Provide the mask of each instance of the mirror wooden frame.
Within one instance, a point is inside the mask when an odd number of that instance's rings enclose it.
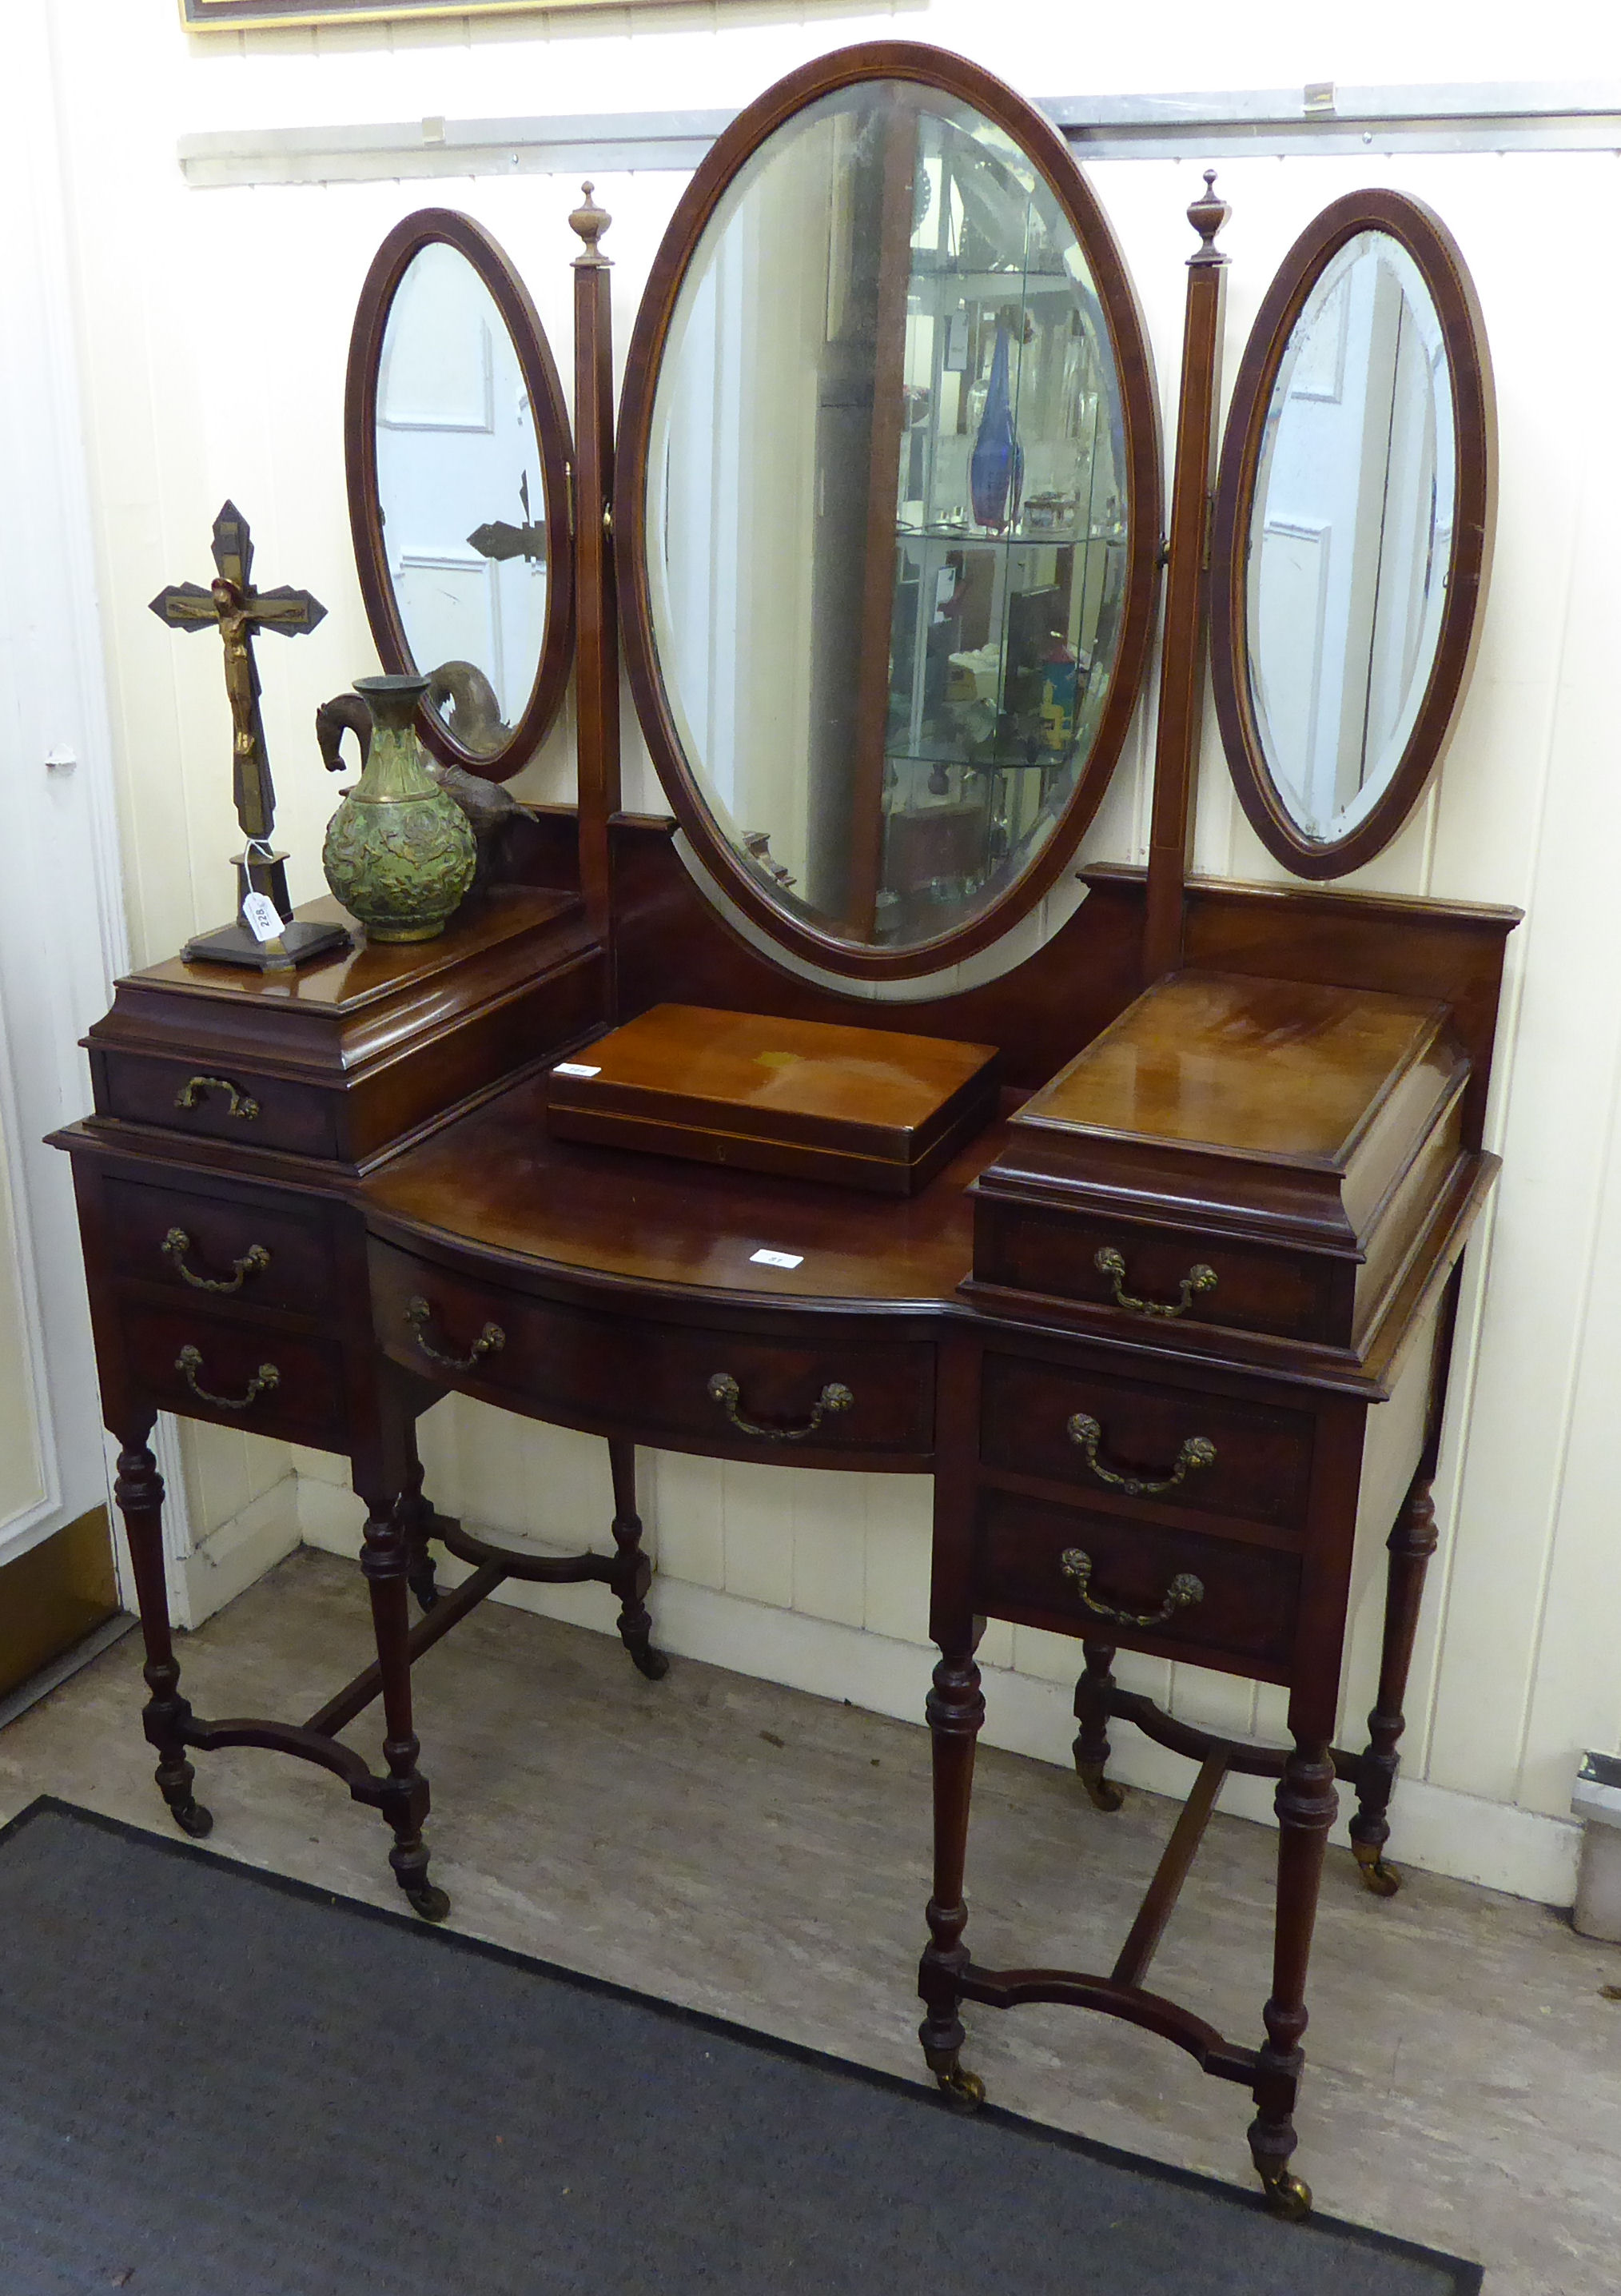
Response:
[[[575,600],[571,431],[568,406],[543,326],[527,290],[495,239],[471,218],[454,210],[429,208],[405,217],[382,241],[363,283],[351,336],[345,393],[345,455],[350,525],[356,569],[370,627],[385,673],[417,674],[387,564],[379,494],[376,442],[377,392],[381,355],[393,300],[413,258],[430,244],[446,244],[465,258],[490,294],[517,355],[535,420],[548,536],[546,616],[540,655],[529,696],[507,742],[493,755],[474,754],[460,744],[425,701],[417,708],[417,731],[435,758],[492,782],[505,782],[528,763],[557,714],[567,686],[573,653]]]
[[[1484,326],[1472,283],[1457,244],[1438,217],[1424,204],[1395,191],[1371,188],[1347,195],[1326,207],[1291,246],[1263,300],[1236,375],[1219,467],[1212,539],[1210,675],[1227,763],[1245,813],[1267,850],[1295,875],[1311,879],[1339,878],[1373,859],[1402,828],[1445,748],[1472,664],[1491,554],[1495,497],[1494,401]],[[1305,836],[1284,802],[1267,765],[1254,704],[1248,647],[1248,548],[1258,468],[1273,390],[1295,325],[1328,265],[1349,241],[1368,231],[1388,234],[1408,253],[1420,273],[1440,321],[1451,385],[1455,463],[1454,543],[1437,646],[1416,719],[1384,792],[1352,830],[1336,840]]]
[[[629,347],[620,416],[615,524],[616,570],[626,667],[640,720],[667,799],[705,869],[735,906],[778,947],[831,972],[876,980],[898,980],[935,972],[989,946],[1022,918],[1063,872],[1103,797],[1126,738],[1145,669],[1158,604],[1163,521],[1159,405],[1148,340],[1130,277],[1109,223],[1062,137],[1046,119],[996,78],[962,59],[919,43],[868,42],[818,59],[785,77],[740,115],[716,141],[679,202],[651,267]],[[893,948],[860,944],[822,931],[776,906],[719,832],[683,750],[657,661],[646,551],[648,464],[655,395],[676,303],[705,228],[737,173],[776,130],[809,105],[843,88],[883,79],[908,82],[972,106],[1015,141],[1038,169],[1087,255],[1119,380],[1129,508],[1127,570],[1118,652],[1098,734],[1069,800],[1041,851],[982,913],[936,938]]]

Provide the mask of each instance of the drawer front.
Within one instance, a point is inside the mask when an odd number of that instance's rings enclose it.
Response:
[[[977,1515],[973,1602],[977,1610],[1097,1641],[1168,1648],[1196,1662],[1254,1664],[1281,1674],[1290,1663],[1300,1589],[1301,1559],[1281,1551],[1085,1510],[1044,1505],[988,1489],[981,1494]]]
[[[978,1207],[975,1279],[1016,1290],[1053,1294],[1114,1309],[1134,1326],[1151,1330],[1174,1323],[1247,1330],[1328,1344],[1348,1342],[1356,1267],[1237,1242],[1209,1234],[1067,1216],[1052,1217],[998,1203]]]
[[[113,1174],[104,1183],[105,1228],[115,1273],[119,1277],[163,1285],[217,1310],[228,1305],[250,1314],[264,1307],[323,1316],[332,1310],[335,1286],[327,1221],[323,1210],[250,1190],[225,1199]]]
[[[1130,1505],[1172,1507],[1216,1518],[1237,1518],[1291,1531],[1305,1529],[1315,1423],[1312,1413],[999,1354],[987,1354],[982,1390],[981,1456],[987,1466],[1077,1485],[1082,1496],[1109,1491]]]
[[[347,1450],[342,1351],[326,1341],[257,1327],[246,1320],[203,1314],[183,1303],[171,1308],[129,1303],[119,1317],[130,1384],[167,1410],[323,1449]]]
[[[235,1144],[330,1159],[337,1155],[332,1095],[240,1068],[119,1052],[93,1054],[98,1112],[190,1135],[226,1139]]]
[[[373,1299],[380,1338],[393,1357],[416,1370],[544,1418],[591,1426],[633,1427],[641,1440],[789,1462],[862,1454],[927,1458],[932,1451],[934,1349],[925,1341],[881,1344],[838,1337],[797,1343],[709,1325],[675,1325],[545,1302],[443,1272],[392,1246],[373,1243]]]

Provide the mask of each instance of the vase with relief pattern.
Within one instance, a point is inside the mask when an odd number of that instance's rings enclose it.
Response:
[[[422,941],[441,933],[472,882],[478,856],[473,833],[465,812],[430,774],[413,723],[417,703],[428,689],[426,678],[400,675],[356,679],[355,688],[370,708],[373,727],[362,779],[345,797],[328,827],[323,851],[323,865],[332,893],[364,925],[370,939],[381,942]]]

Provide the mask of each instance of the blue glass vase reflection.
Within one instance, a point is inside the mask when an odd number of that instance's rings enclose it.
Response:
[[[1010,389],[1010,337],[1006,326],[998,326],[986,402],[970,465],[970,498],[975,522],[999,531],[1018,520],[1025,460],[1014,427]]]

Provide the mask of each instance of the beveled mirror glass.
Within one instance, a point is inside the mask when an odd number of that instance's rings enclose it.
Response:
[[[642,668],[667,786],[727,886],[806,953],[843,971],[921,970],[996,931],[1050,880],[1102,791],[1135,691],[1151,596],[1159,510],[1146,355],[1114,247],[1060,140],[995,82],[946,58],[972,90],[849,71],[850,51],[797,76],[802,101],[764,98],[673,224],[631,356],[658,344],[656,373],[624,417],[638,545],[626,590],[642,610]]]
[[[558,698],[569,635],[571,591],[567,504],[568,426],[557,377],[528,297],[494,242],[466,217],[430,210],[408,219],[383,243],[363,292],[350,357],[350,492],[358,562],[375,636],[389,668],[429,678],[422,731],[438,754],[495,779],[515,773],[539,740]]]
[[[1224,487],[1231,461],[1245,463],[1242,498],[1224,503],[1221,550],[1235,626],[1217,632],[1218,701],[1224,673],[1241,790],[1273,850],[1302,874],[1339,873],[1393,836],[1436,757],[1458,693],[1483,568],[1487,471],[1483,365],[1460,258],[1425,209],[1381,193],[1339,203],[1295,249],[1279,276],[1290,289],[1276,318],[1257,320],[1230,425]],[[1381,219],[1365,212],[1370,200],[1398,207]]]

